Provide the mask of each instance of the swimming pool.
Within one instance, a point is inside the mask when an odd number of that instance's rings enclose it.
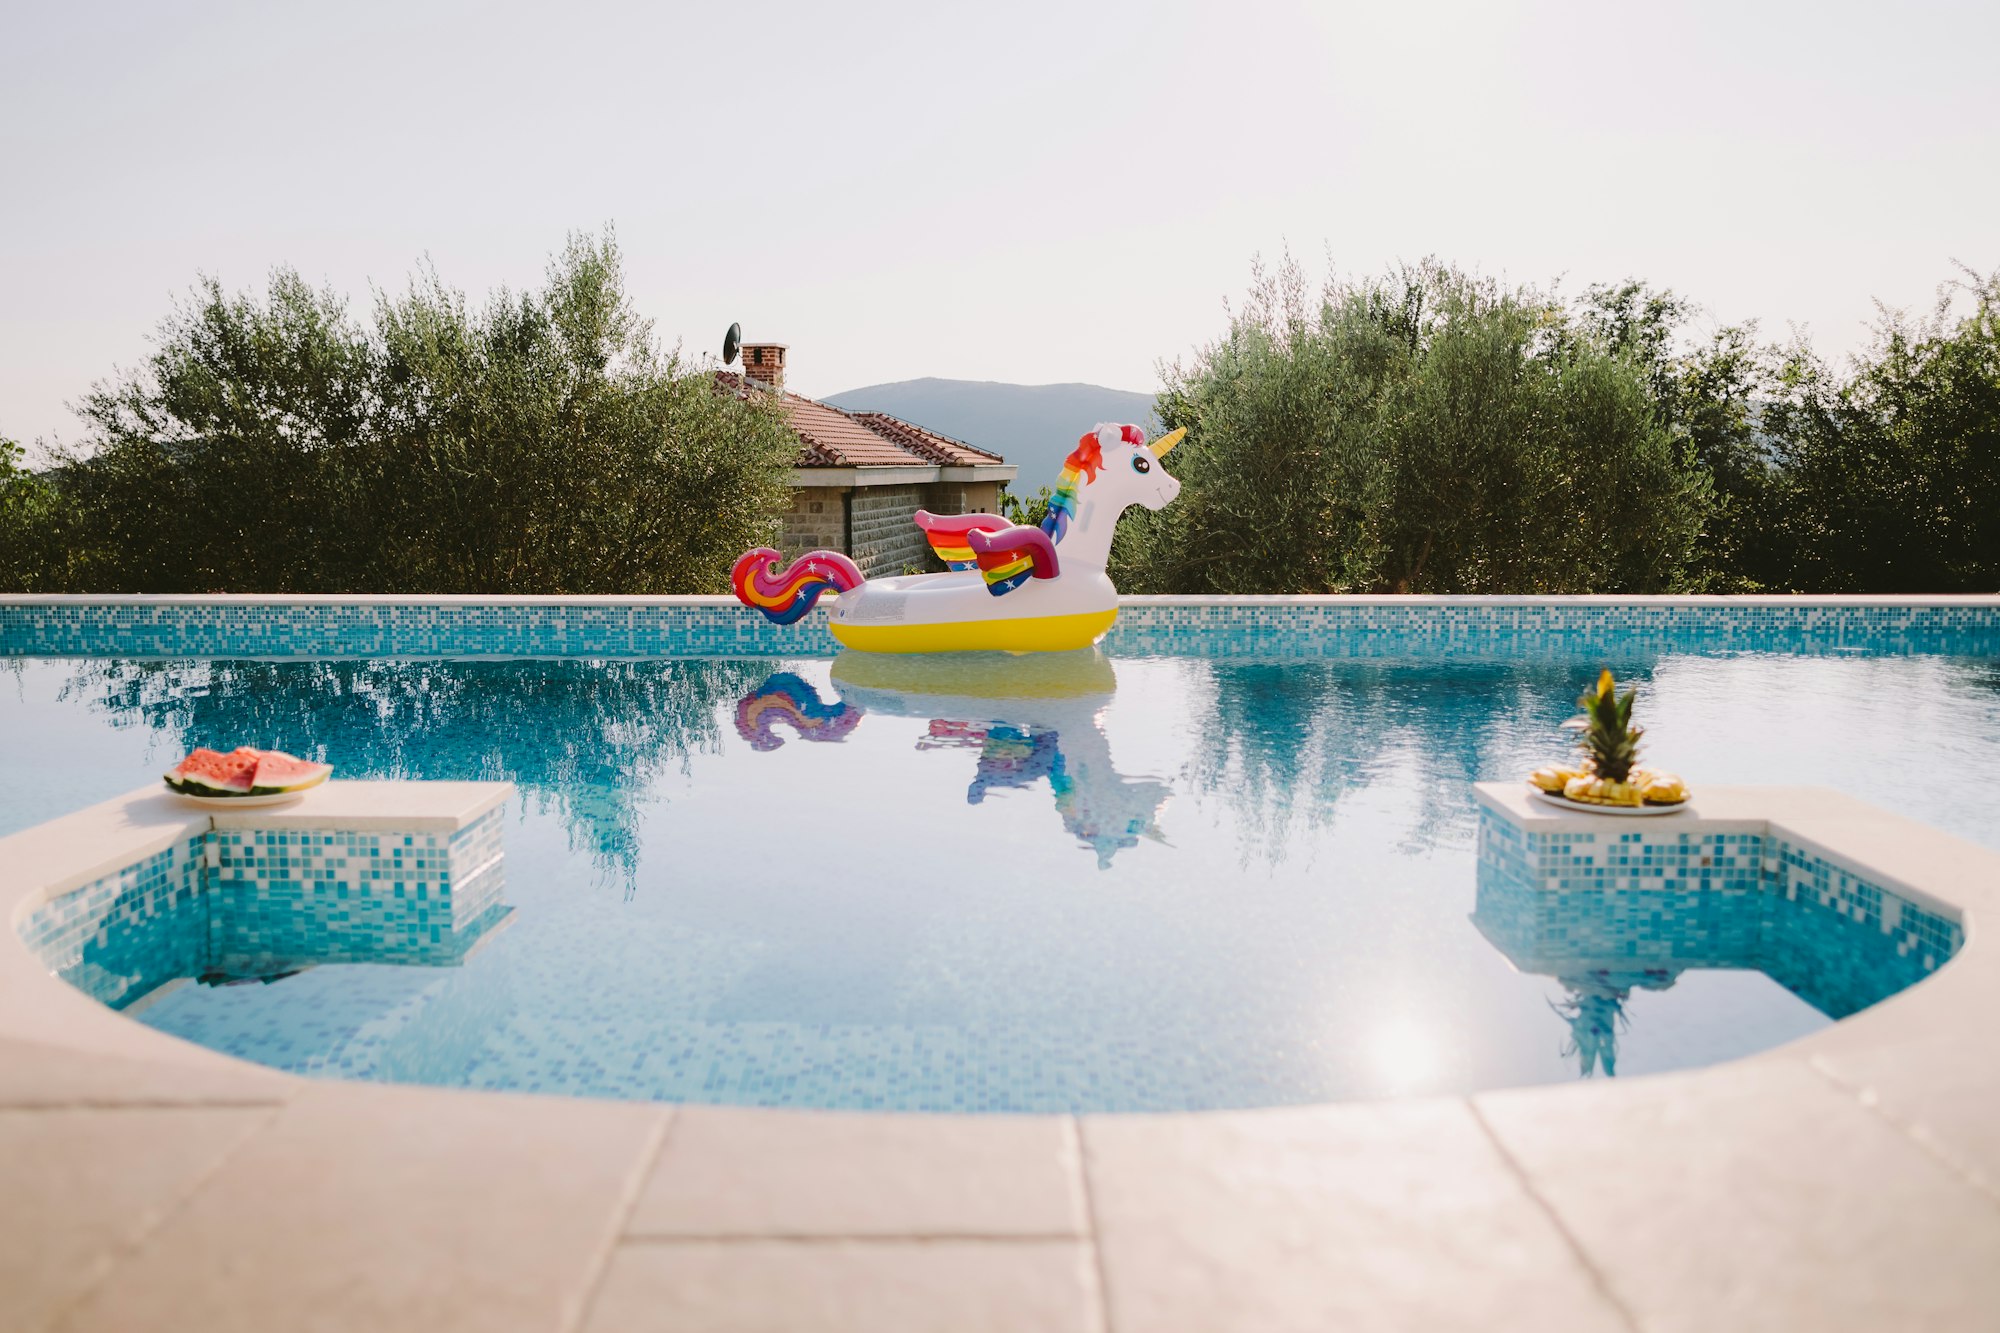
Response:
[[[1852,624],[1833,634],[1645,633],[1600,618],[1592,634],[1514,627],[1488,634],[1215,633],[1223,608],[1189,631],[1113,636],[1108,651],[1036,658],[892,659],[861,655],[458,658],[401,654],[275,660],[118,654],[55,657],[16,637],[0,665],[0,764],[21,775],[0,815],[2,833],[128,790],[196,744],[262,743],[335,762],[341,777],[511,778],[522,789],[504,828],[509,915],[447,967],[348,963],[177,982],[128,1004],[137,1020],[233,1054],[299,1072],[489,1088],[748,1104],[984,1111],[1206,1109],[1446,1092],[1687,1067],[1744,1055],[1813,1031],[1924,971],[1866,970],[1803,996],[1752,967],[1644,966],[1539,974],[1507,937],[1510,886],[1481,871],[1473,781],[1511,778],[1560,751],[1572,700],[1601,664],[1640,684],[1652,756],[1700,782],[1821,782],[1999,847],[1989,793],[2000,788],[2000,632],[1984,621],[1923,638]],[[1640,912],[1621,923],[1634,958],[1686,922]]]

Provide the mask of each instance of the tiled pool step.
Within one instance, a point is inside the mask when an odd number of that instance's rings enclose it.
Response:
[[[1477,897],[1472,923],[1521,971],[1576,979],[1582,988],[1661,986],[1686,968],[1758,969],[1832,1018],[1843,1018],[1926,978],[1955,954],[1965,938],[1957,913],[1932,899],[1880,884],[1759,820],[1704,817],[1636,819],[1580,814],[1545,822],[1530,817],[1550,808],[1518,802],[1511,787],[1481,788]]]
[[[500,819],[513,784],[502,782],[335,781],[307,793],[293,804],[236,811],[199,806],[150,787],[20,835],[46,849],[75,848],[85,868],[45,886],[15,909],[17,934],[41,965],[96,1000],[122,1008],[171,981],[202,976],[214,983],[272,975],[319,963],[355,961],[433,965],[456,963],[506,917]]]
[[[1441,1099],[1185,1116],[903,1117],[624,1104],[302,1080],[234,1063],[139,1026],[61,985],[16,944],[0,941],[0,1326],[28,1330],[343,1328],[611,1333],[631,1329],[1314,1330],[1349,1328],[1581,1330],[1989,1329],[2000,1298],[2000,1138],[1992,1111],[2000,1102],[2000,960],[1976,926],[2000,913],[2000,856],[1830,792],[1703,788],[1695,814],[1661,820],[1648,837],[1750,830],[1965,929],[1967,943],[1928,980],[1805,1041],[1735,1064],[1689,1073]],[[104,858],[157,854],[185,829],[142,808],[104,821],[93,839],[0,839],[0,901],[14,916],[52,886],[104,877]],[[1488,810],[1526,833],[1611,835],[1611,821],[1535,810],[1511,787],[1482,790]]]

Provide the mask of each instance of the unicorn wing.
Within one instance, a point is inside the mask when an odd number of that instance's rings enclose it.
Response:
[[[1011,591],[1029,578],[1056,578],[1060,571],[1053,540],[1042,528],[1012,524],[998,515],[986,514],[939,516],[920,509],[912,518],[925,534],[937,556],[955,571],[979,567],[990,593],[999,596]]]
[[[1016,525],[997,531],[969,531],[966,540],[991,594],[997,596],[1013,591],[1029,578],[1054,579],[1061,573],[1054,540],[1040,527]]]
[[[924,533],[933,551],[952,570],[965,570],[975,567],[975,554],[967,542],[969,534],[976,531],[999,531],[1011,526],[1008,520],[1000,516],[986,513],[940,516],[919,508],[912,519]]]

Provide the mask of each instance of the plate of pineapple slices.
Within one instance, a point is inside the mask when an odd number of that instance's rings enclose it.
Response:
[[[1636,769],[1624,781],[1614,782],[1584,770],[1554,766],[1536,770],[1529,780],[1532,796],[1551,806],[1597,814],[1632,816],[1653,816],[1671,814],[1686,808],[1689,800],[1685,784],[1676,775]]]
[[[1629,816],[1668,815],[1686,807],[1690,797],[1685,783],[1675,774],[1640,766],[1637,762],[1642,728],[1631,724],[1636,688],[1619,693],[1611,671],[1604,669],[1594,689],[1586,691],[1578,700],[1580,715],[1564,724],[1566,728],[1580,733],[1576,744],[1583,757],[1578,763],[1540,767],[1527,778],[1533,796],[1549,805],[1590,813]]]

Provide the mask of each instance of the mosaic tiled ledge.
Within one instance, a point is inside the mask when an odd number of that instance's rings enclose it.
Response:
[[[507,783],[340,782],[311,792],[296,805],[208,816],[186,805],[186,827],[163,849],[50,894],[17,925],[22,940],[44,967],[93,998],[117,1008],[138,1002],[166,983],[190,978],[221,985],[276,975],[321,963],[362,962],[436,966],[456,964],[506,918],[501,840],[502,803],[513,788]],[[169,796],[149,796],[169,822],[176,811]]]
[[[2000,597],[1978,597],[1417,597],[1127,598],[1104,647],[1118,655],[1396,657],[1416,653],[1505,654],[1697,650],[1708,651],[2000,653]],[[822,609],[795,626],[778,627],[727,597],[621,598],[277,596],[13,596],[0,596],[0,655],[99,655],[166,657],[433,656],[824,656],[836,652]]]
[[[1957,911],[1842,862],[1774,825],[1739,817],[1703,818],[1700,812],[1646,819],[1560,814],[1525,802],[1509,784],[1481,784],[1475,925],[1519,970],[1576,980],[1577,986],[1662,986],[1688,967],[1758,970],[1838,1020],[1923,981],[1954,956],[1965,942],[1964,926]]]

